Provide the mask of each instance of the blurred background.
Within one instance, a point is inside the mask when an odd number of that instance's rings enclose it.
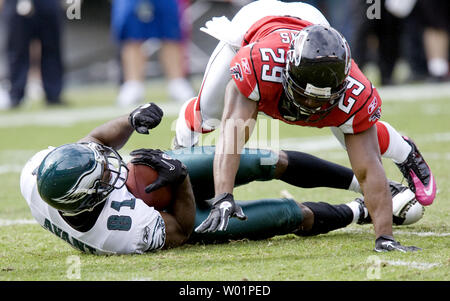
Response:
[[[37,101],[48,106],[70,104],[72,100],[67,101],[66,93],[71,89],[99,85],[113,88],[114,99],[109,100],[111,105],[123,107],[142,102],[146,96],[147,85],[155,83],[166,88],[161,100],[181,103],[195,94],[210,54],[218,42],[198,29],[211,17],[224,15],[230,18],[249,0],[102,0],[90,1],[74,0],[0,0],[0,109],[5,111],[18,108],[30,101]],[[310,0],[304,1],[320,9],[332,26],[341,32],[349,41],[354,59],[376,86],[384,86],[444,82],[449,80],[448,62],[449,2],[444,0]],[[141,22],[152,24],[157,30],[142,29],[125,13],[128,9]]]

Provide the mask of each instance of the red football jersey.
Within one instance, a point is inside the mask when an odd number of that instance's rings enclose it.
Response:
[[[358,133],[366,130],[376,123],[381,115],[381,100],[375,88],[359,69],[356,63],[352,60],[346,93],[340,100],[338,105],[322,120],[316,121],[314,115],[308,120],[296,118],[287,114],[285,110],[281,109],[284,95],[282,83],[282,74],[286,64],[286,56],[290,43],[298,32],[312,23],[292,17],[265,17],[253,25],[246,33],[242,47],[232,60],[230,67],[230,73],[241,93],[251,100],[257,101],[259,111],[290,124],[315,127],[340,127],[344,133]]]

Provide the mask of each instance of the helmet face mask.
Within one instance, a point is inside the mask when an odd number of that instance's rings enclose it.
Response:
[[[44,201],[54,208],[59,210],[65,215],[76,215],[86,211],[92,211],[94,207],[103,202],[113,190],[122,188],[125,184],[128,174],[128,169],[119,154],[113,148],[90,142],[92,143],[83,143],[67,144],[54,149],[47,155],[41,163],[37,171],[37,181],[39,194]]]
[[[351,65],[351,56],[348,44],[343,36],[331,27],[327,27],[320,25],[313,25],[303,28],[291,43],[287,54],[286,67],[282,75],[282,82],[284,89],[286,100],[294,105],[301,115],[305,116],[306,120],[314,122],[325,118],[337,104],[346,91],[347,79]]]
[[[338,103],[340,99],[343,95],[346,89],[346,84],[344,84],[341,90],[334,94],[326,98],[316,96],[306,92],[303,88],[296,84],[292,79],[287,72],[283,72],[282,77],[283,81],[282,81],[285,93],[287,100],[291,102],[298,110],[302,114],[310,117],[313,115],[317,115],[317,118],[313,119],[308,117],[308,121],[318,121],[326,117],[331,111]]]

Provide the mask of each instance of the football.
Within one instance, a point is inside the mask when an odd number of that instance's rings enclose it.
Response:
[[[137,165],[132,163],[128,163],[127,166],[129,170],[126,185],[129,191],[136,197],[143,200],[147,205],[153,207],[158,210],[163,210],[169,207],[171,203],[172,199],[172,188],[169,186],[165,186],[158,189],[149,193],[145,193],[145,187],[153,183],[158,177],[158,173],[152,168],[148,166],[144,165]]]
[[[423,217],[425,209],[420,203],[416,200],[415,195],[410,189],[407,189],[400,193],[399,193],[393,197],[393,206],[394,224],[399,225],[408,225],[413,224],[419,221]]]

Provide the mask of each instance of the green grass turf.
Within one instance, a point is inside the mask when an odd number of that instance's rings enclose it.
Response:
[[[426,209],[423,219],[413,225],[402,227],[395,227],[394,232],[397,239],[406,245],[417,245],[424,249],[420,252],[408,254],[396,253],[380,254],[373,252],[374,238],[371,225],[359,226],[355,225],[321,236],[304,238],[293,235],[287,235],[261,241],[242,240],[218,245],[187,245],[171,250],[154,252],[142,255],[108,256],[104,257],[82,254],[34,223],[6,225],[5,221],[31,221],[32,217],[19,189],[19,177],[20,169],[34,152],[51,145],[73,142],[84,136],[93,128],[107,120],[101,118],[63,126],[47,125],[35,125],[18,126],[13,123],[0,127],[0,186],[0,280],[72,280],[73,255],[79,262],[79,280],[303,280],[450,280],[450,243],[449,234],[450,190],[450,99],[430,99],[416,102],[386,101],[383,105],[383,120],[388,121],[401,132],[414,138],[432,169],[438,182],[439,192],[434,204]],[[33,103],[11,112],[0,112],[0,118],[12,118],[16,120],[29,117],[33,113],[45,113],[60,110],[69,113],[79,109],[112,108],[117,89],[111,86],[70,89],[66,94],[68,107],[47,109],[42,103]],[[356,197],[356,193],[321,188],[317,189],[298,189],[278,181],[255,183],[235,189],[236,199],[254,199],[280,196],[281,190],[286,189],[299,201],[324,201],[336,204],[350,201]],[[169,148],[174,133],[170,130],[176,116],[166,116],[160,126],[149,135],[134,135],[121,153],[125,155],[132,149],[145,146],[165,149]],[[332,137],[329,130],[297,127],[279,124],[280,139],[299,138]],[[314,155],[348,166],[348,160],[344,150],[338,149],[311,151]],[[161,85],[150,85],[149,92],[152,102],[167,98]],[[389,178],[401,181],[401,174],[391,161],[383,160]],[[208,138],[212,142],[216,132]]]

